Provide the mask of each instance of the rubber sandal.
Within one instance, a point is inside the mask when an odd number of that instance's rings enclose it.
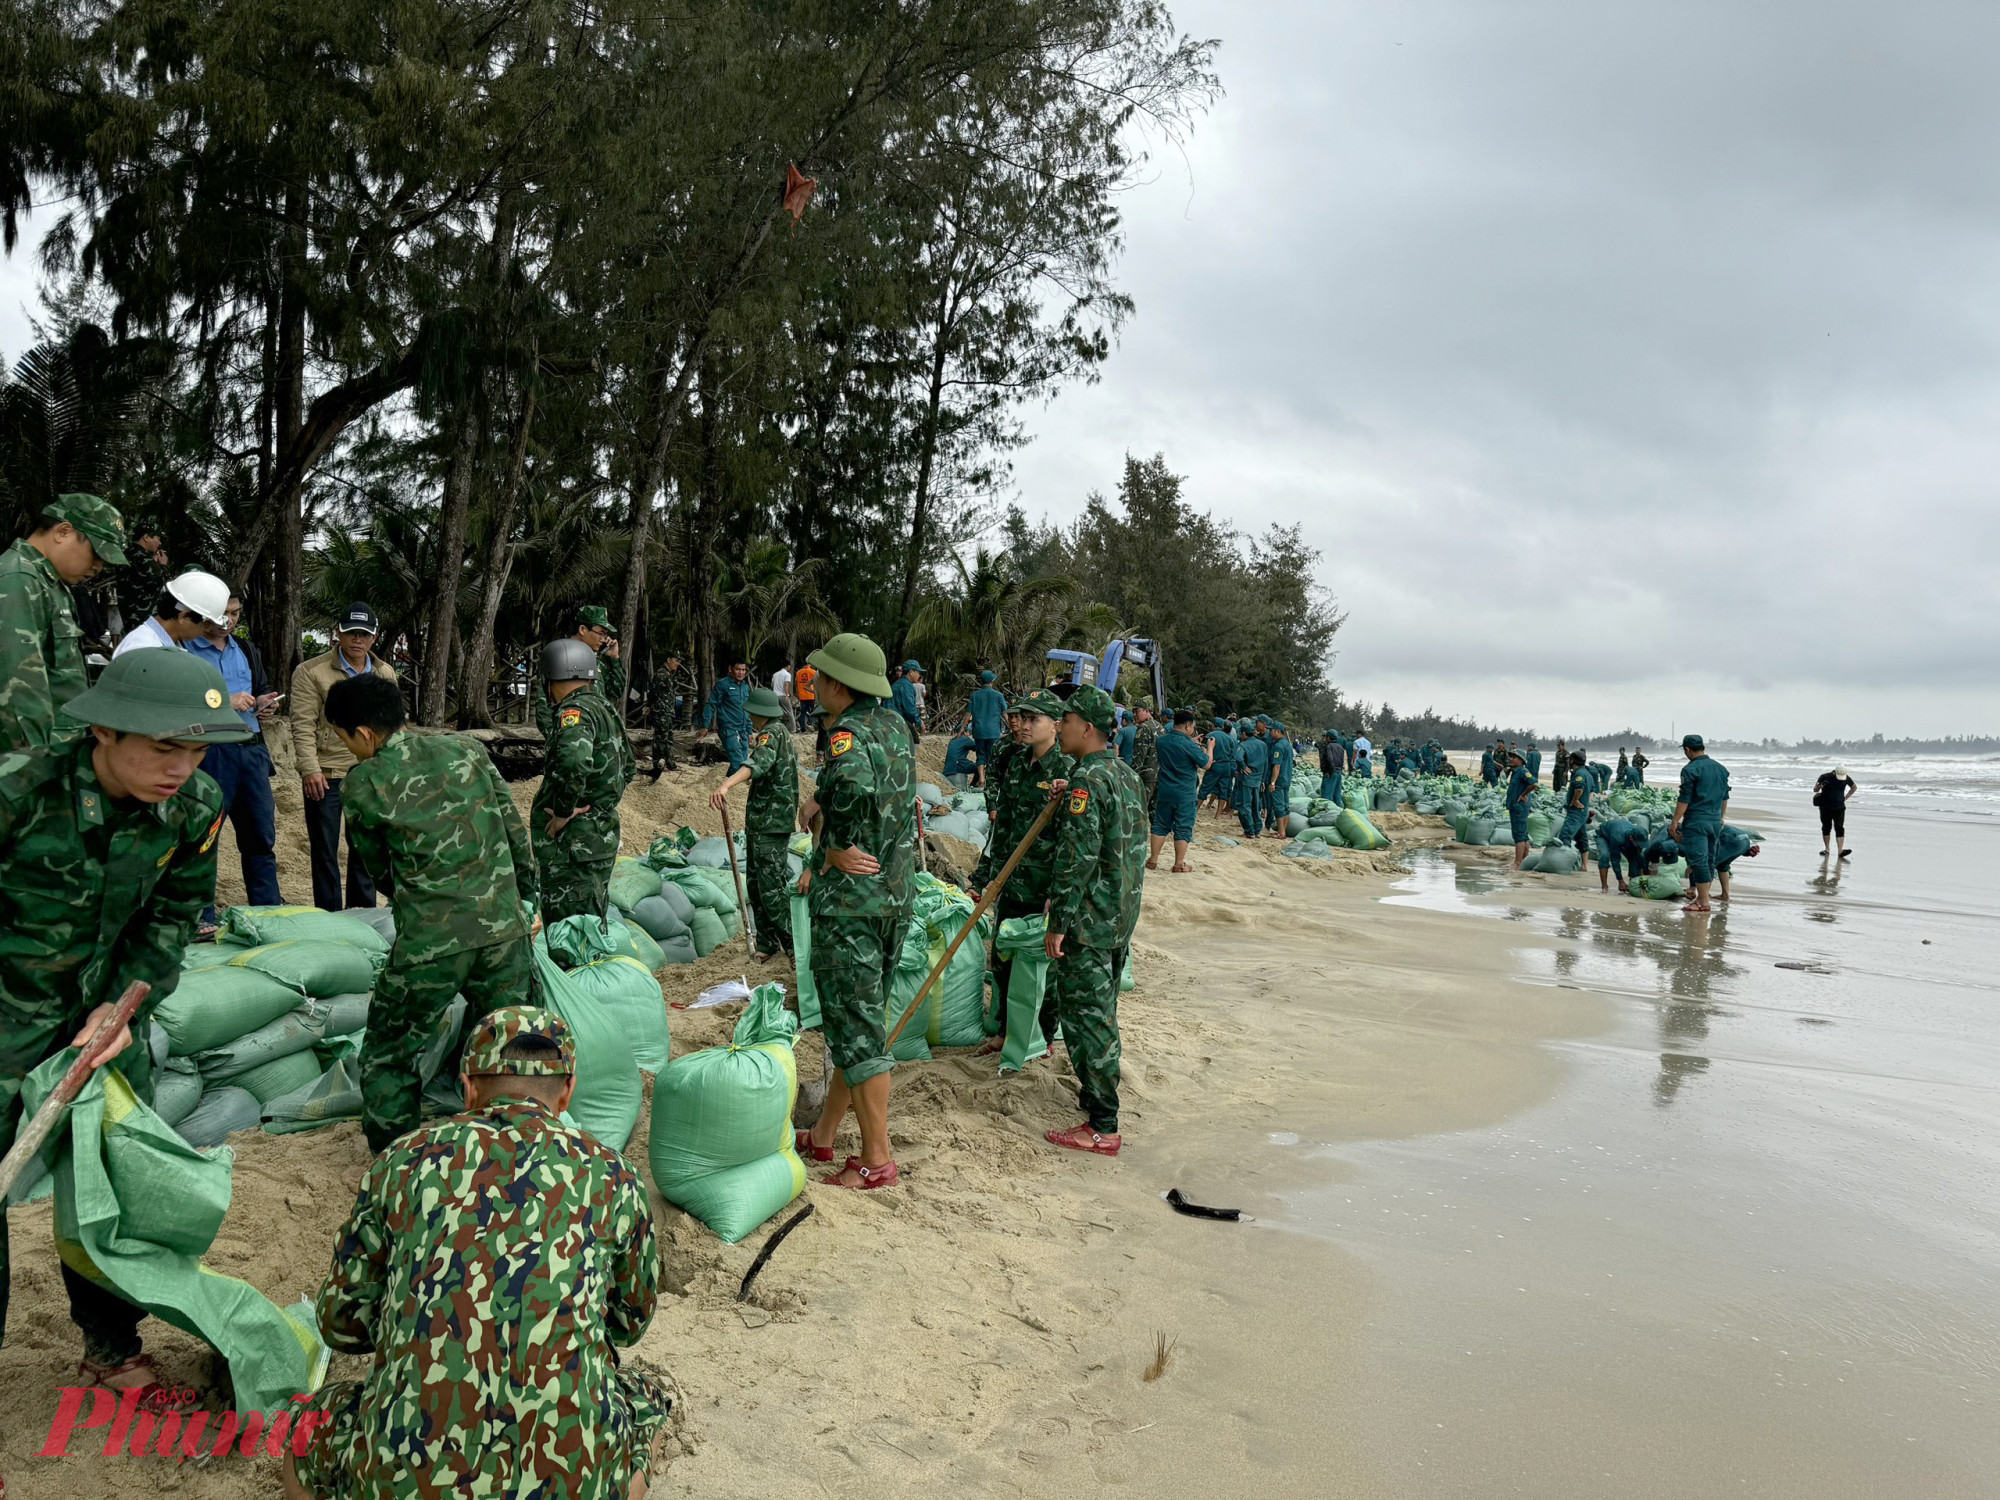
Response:
[[[104,1363],[85,1358],[79,1361],[77,1369],[78,1377],[93,1386],[103,1386],[109,1389],[129,1389],[133,1387],[114,1387],[107,1384],[112,1378],[139,1370],[158,1371],[152,1354],[143,1352],[125,1361],[113,1363]]]
[[[832,1146],[820,1147],[813,1143],[810,1129],[795,1131],[795,1151],[799,1156],[813,1161],[830,1162],[833,1158],[834,1152]]]
[[[1068,1149],[1116,1157],[1122,1148],[1122,1135],[1101,1135],[1086,1124],[1063,1130],[1050,1130],[1045,1133],[1045,1139],[1052,1144]]]
[[[893,1160],[878,1168],[870,1168],[861,1163],[858,1158],[850,1157],[839,1173],[835,1173],[821,1179],[822,1184],[858,1191],[873,1190],[897,1185],[899,1180],[897,1165]],[[838,1179],[850,1168],[862,1179],[858,1184],[847,1184]]]

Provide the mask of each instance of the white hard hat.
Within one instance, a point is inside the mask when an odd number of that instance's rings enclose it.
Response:
[[[214,624],[225,626],[230,589],[224,581],[215,575],[199,570],[191,570],[167,582],[166,589],[169,595],[185,609]]]

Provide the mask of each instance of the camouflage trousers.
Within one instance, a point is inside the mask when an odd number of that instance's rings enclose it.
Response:
[[[21,1089],[26,1076],[48,1058],[66,1049],[94,1006],[78,1006],[57,1013],[32,1011],[24,1015],[10,1007],[0,1012],[0,1145],[12,1145],[21,1113]],[[100,1286],[65,1265],[61,1269],[71,1307],[72,1320],[83,1333],[85,1354],[93,1360],[116,1364],[137,1354],[142,1344],[136,1329],[147,1313],[108,1288]],[[142,1101],[151,1104],[155,1092],[150,1052],[143,1040],[135,1040],[114,1064]],[[0,1342],[4,1342],[11,1275],[9,1243],[4,1204],[0,1204]],[[132,1027],[135,1038],[143,1036],[150,1022],[141,1020]],[[150,1015],[151,1004],[141,1014]]]
[[[404,1471],[407,1485],[394,1493],[414,1495],[424,1492],[407,1475],[408,1454],[370,1451],[377,1440],[370,1431],[365,1381],[330,1382],[315,1393],[294,1396],[289,1405],[296,1418],[309,1411],[326,1413],[329,1419],[315,1429],[304,1453],[295,1460],[299,1482],[319,1500],[373,1500],[382,1493],[374,1482],[362,1482],[383,1472]],[[645,1472],[653,1440],[670,1415],[672,1398],[660,1382],[634,1369],[612,1369],[607,1401],[577,1401],[578,1410],[608,1410],[620,1440],[615,1446],[617,1454],[606,1469],[594,1471],[609,1481],[601,1493],[623,1500],[634,1477]],[[566,1435],[559,1428],[544,1439],[561,1445]]]
[[[359,1065],[363,1125],[371,1150],[379,1154],[392,1140],[421,1124],[423,1087],[420,1064],[455,996],[463,994],[467,1006],[457,1035],[436,1075],[454,1090],[466,1039],[481,1017],[503,1006],[537,1003],[540,992],[531,939],[523,937],[481,947],[457,950],[417,963],[401,963],[394,950],[375,984]]]
[[[792,883],[788,862],[788,835],[747,832],[746,837],[748,898],[755,921],[755,947],[760,954],[791,953],[793,946],[790,922],[790,898]]]
[[[911,912],[902,907],[871,916],[813,915],[810,966],[821,1010],[822,1030],[829,1052],[850,1087],[894,1069],[887,1045],[886,1004]]]
[[[1066,946],[1063,957],[1051,963],[1050,979],[1065,1045],[1078,1080],[1079,1103],[1093,1130],[1105,1135],[1118,1132],[1118,1088],[1122,1053],[1117,1018],[1119,982],[1129,957],[1129,948],[1111,950]]]
[[[608,886],[616,859],[576,861],[564,858],[559,846],[537,851],[540,862],[541,914],[545,927],[572,915],[604,916],[609,902]]]

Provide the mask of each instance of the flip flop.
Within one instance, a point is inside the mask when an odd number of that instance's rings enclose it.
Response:
[[[1045,1133],[1045,1140],[1062,1148],[1114,1157],[1118,1155],[1122,1146],[1122,1136],[1118,1134],[1103,1135],[1084,1124],[1065,1130],[1050,1130]]]
[[[832,1146],[821,1147],[813,1143],[810,1129],[795,1131],[795,1152],[805,1159],[823,1162],[829,1162],[833,1159],[834,1151]]]
[[[851,1190],[864,1191],[898,1185],[899,1177],[897,1165],[893,1160],[878,1168],[870,1168],[860,1162],[858,1158],[850,1157],[841,1170],[819,1180],[824,1184]],[[861,1179],[860,1183],[851,1184],[840,1181],[841,1176],[848,1170],[854,1171]]]
[[[115,1377],[139,1371],[156,1372],[157,1368],[153,1355],[143,1352],[122,1362],[106,1363],[85,1358],[79,1361],[77,1368],[78,1377],[93,1386],[101,1386],[111,1389],[146,1389],[157,1387],[160,1383],[157,1379],[137,1387],[119,1387],[108,1384]]]

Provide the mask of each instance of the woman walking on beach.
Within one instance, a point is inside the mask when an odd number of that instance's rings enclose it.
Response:
[[[1822,853],[1823,860],[1833,853],[1829,840],[1838,841],[1838,858],[1843,860],[1851,855],[1845,846],[1845,805],[1858,788],[1844,767],[1837,768],[1818,777],[1813,790],[1813,802],[1819,813],[1823,844]]]

